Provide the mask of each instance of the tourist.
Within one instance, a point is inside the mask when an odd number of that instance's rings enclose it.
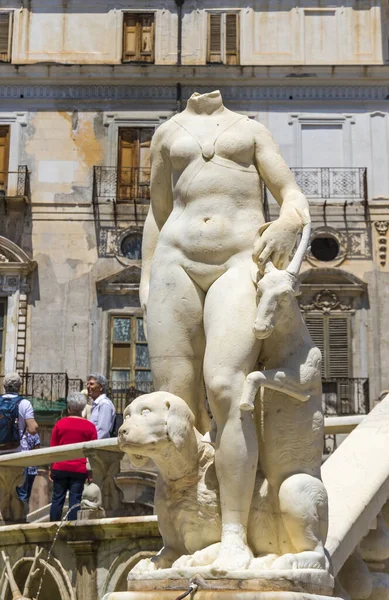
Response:
[[[38,470],[36,466],[32,466],[24,468],[24,481],[20,487],[16,486],[16,491],[19,499],[28,505],[30,498],[35,478],[38,473]],[[38,433],[32,435],[26,432],[25,436],[26,438],[28,450],[35,450],[40,448],[40,438]]]
[[[34,417],[34,410],[30,401],[19,394],[22,384],[22,380],[19,374],[14,371],[5,375],[3,384],[5,393],[0,396],[0,401],[1,425],[6,425],[2,429],[0,425],[0,454],[12,452],[18,452],[28,450],[26,432],[34,436],[38,430],[38,425]],[[17,422],[17,427],[13,428],[13,423],[8,422],[10,418],[14,421],[12,412],[16,412]]]
[[[53,484],[53,492],[50,513],[50,521],[61,521],[66,494],[69,490],[69,509],[68,520],[76,520],[79,506],[85,481],[88,475],[86,464],[86,458],[78,458],[54,463],[51,467],[49,477]],[[50,443],[51,447],[90,441],[97,439],[96,427],[89,421],[82,417],[82,413],[86,405],[86,397],[80,392],[72,392],[67,399],[68,416],[61,419],[56,423],[53,429]]]
[[[96,427],[98,435],[98,439],[102,439],[111,437],[115,424],[116,413],[114,405],[105,393],[107,385],[107,380],[102,374],[93,373],[88,376],[87,383],[87,388],[89,396],[93,400],[89,419]]]

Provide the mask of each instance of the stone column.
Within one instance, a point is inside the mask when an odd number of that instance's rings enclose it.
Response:
[[[24,469],[18,466],[19,467],[0,467],[0,524],[5,524],[22,523],[26,522],[26,516],[28,512],[28,506],[19,499],[16,493],[16,486],[22,484]]]
[[[76,559],[77,570],[76,577],[76,594],[77,600],[95,600],[98,598],[97,581],[97,546],[96,541],[91,540],[83,541],[68,541],[67,544],[74,552]]]

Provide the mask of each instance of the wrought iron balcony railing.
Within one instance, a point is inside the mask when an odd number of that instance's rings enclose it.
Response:
[[[123,413],[125,408],[137,397],[143,394],[149,393],[154,390],[152,382],[146,382],[139,383],[137,387],[130,385],[128,381],[109,381],[108,386],[108,395],[115,407],[117,413]]]
[[[22,388],[20,393],[28,398],[32,398],[41,400],[45,400],[49,402],[55,402],[59,400],[64,400],[70,392],[82,390],[82,380],[78,378],[69,378],[66,373],[37,373],[27,372],[22,374]],[[0,378],[0,393],[4,393],[3,381],[5,380],[3,374]]]
[[[291,168],[296,180],[306,197],[312,199],[337,199],[342,200],[351,199],[367,201],[367,168],[328,168],[304,167],[302,168]]]
[[[30,192],[29,173],[26,165],[19,166],[17,171],[12,171],[0,172],[0,198],[21,198],[30,199]]]
[[[148,203],[150,199],[150,168],[120,168],[116,167],[94,166],[94,192],[95,198],[98,202],[105,201],[120,203],[136,202],[141,203]]]
[[[331,378],[322,380],[322,393],[323,411],[326,416],[335,416],[365,414],[369,413],[369,380],[366,378]]]

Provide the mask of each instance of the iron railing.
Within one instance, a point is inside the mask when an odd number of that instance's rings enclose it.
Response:
[[[322,380],[322,393],[323,411],[326,416],[335,416],[365,414],[369,413],[369,380],[366,378],[329,378]]]
[[[80,391],[82,388],[82,380],[78,378],[69,378],[66,373],[37,373],[27,372],[22,374],[22,388],[20,394],[30,398],[45,400],[49,402],[53,402],[66,398],[69,393],[73,391]],[[4,388],[3,384],[4,378],[4,374],[0,378],[0,393],[4,393]]]
[[[312,199],[351,199],[367,201],[368,194],[367,189],[367,168],[350,168],[304,167],[302,168],[291,168],[296,180],[306,197]]]
[[[30,189],[29,174],[27,166],[23,165],[20,165],[17,171],[0,172],[0,197],[23,197],[30,198]]]
[[[144,382],[137,384],[137,387],[129,385],[129,382],[108,381],[108,396],[114,404],[117,413],[122,414],[126,406],[132,402],[137,397],[143,394],[150,393],[154,390],[152,383],[148,382]]]
[[[119,203],[137,202],[140,203],[148,203],[150,199],[150,168],[120,168],[116,167],[94,166],[94,189],[97,201],[109,201]]]

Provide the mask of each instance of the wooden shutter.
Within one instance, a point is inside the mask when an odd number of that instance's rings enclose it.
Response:
[[[10,128],[7,126],[2,126],[0,129],[0,191],[6,192],[7,186],[8,175],[9,159],[9,150]]]
[[[328,327],[327,333],[328,339],[327,366],[329,378],[338,377],[348,378],[350,375],[350,367],[349,336],[349,319],[346,317],[336,317],[331,316],[327,317]]]
[[[135,171],[138,166],[139,150],[139,129],[135,128],[119,128],[118,153],[118,199],[125,200],[133,199],[135,176],[136,178]]]
[[[124,13],[123,38],[123,61],[131,61],[154,62],[154,14]]]
[[[140,39],[139,37],[140,49],[140,60],[144,62],[154,62],[154,15],[150,14],[148,15],[140,15],[139,20],[139,31]]]
[[[126,61],[132,60],[136,60],[137,48],[137,19],[135,14],[126,13],[124,14],[123,37],[123,60]]]
[[[209,14],[208,29],[208,62],[221,62],[221,25],[222,13],[211,14],[213,13]]]
[[[154,131],[152,128],[140,128],[139,159],[138,198],[147,201],[150,199],[150,153],[151,141]]]
[[[0,62],[10,62],[10,57],[12,21],[12,13],[6,12],[0,12]]]
[[[337,378],[349,378],[351,369],[350,366],[350,336],[349,332],[350,322],[348,316],[319,315],[311,314],[305,316],[305,321],[313,341],[322,353],[322,377],[326,379]]]
[[[238,44],[239,40],[238,29],[238,14],[231,14],[226,14],[226,18],[225,35],[226,40],[225,51],[226,58],[225,63],[233,65],[239,64],[239,59]]]
[[[320,350],[322,354],[322,377],[325,377],[325,340],[324,323],[323,316],[319,315],[306,315],[304,318],[308,329],[314,343]]]

